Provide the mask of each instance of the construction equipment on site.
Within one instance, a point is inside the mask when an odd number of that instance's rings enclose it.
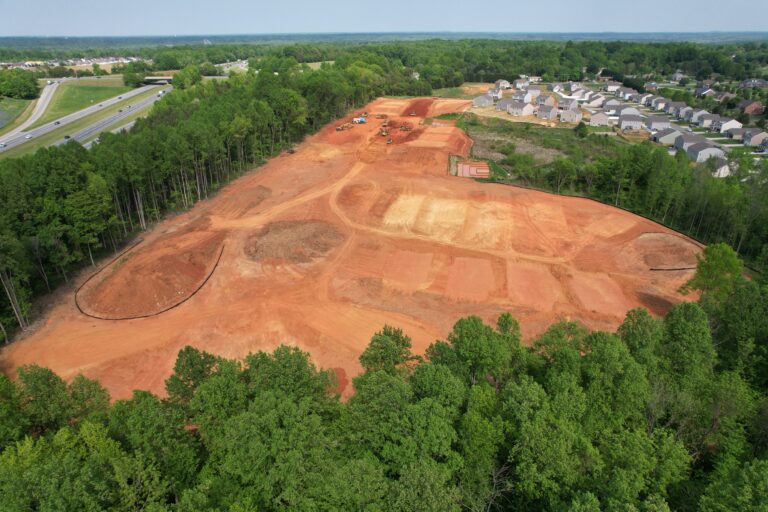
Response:
[[[377,119],[386,119],[388,116],[385,114],[376,114],[375,117]]]
[[[383,136],[387,136],[389,133],[389,131],[387,127],[382,126],[379,131],[380,135]]]
[[[336,131],[342,131],[350,129],[354,127],[355,126],[351,123],[344,123],[336,127]]]
[[[411,124],[409,123],[403,123],[402,125],[401,123],[400,130],[403,131],[411,131],[413,128]]]
[[[416,112],[415,111],[411,111],[409,115],[410,116],[416,116]]]
[[[387,144],[392,144],[393,142],[393,141],[390,137],[387,141]]]
[[[351,121],[355,124],[365,124],[367,121],[365,117],[356,117]]]

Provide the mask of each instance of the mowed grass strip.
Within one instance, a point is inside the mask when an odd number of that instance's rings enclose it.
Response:
[[[23,122],[29,117],[34,109],[34,101],[28,100],[9,98],[0,98],[0,135],[11,130]]]
[[[32,139],[25,143],[10,149],[0,154],[0,159],[17,157],[33,153],[39,148],[51,145],[60,140],[66,135],[72,135],[81,130],[100,120],[115,114],[121,109],[125,109],[128,104],[133,105],[148,97],[157,94],[158,89],[153,89],[143,93],[121,101],[116,104],[94,113],[76,121],[60,127],[46,134]],[[148,113],[152,106],[148,106],[144,110]]]
[[[122,77],[97,78],[66,81],[59,84],[47,109],[43,115],[31,128],[37,127],[98,103],[131,90],[131,88],[123,85]]]

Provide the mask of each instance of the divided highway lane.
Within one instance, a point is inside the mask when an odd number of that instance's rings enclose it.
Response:
[[[154,89],[160,89],[159,85],[148,85],[109,99],[99,103],[68,115],[24,133],[15,133],[9,137],[8,135],[0,137],[0,144],[4,145],[0,150],[2,152],[25,143],[30,140],[50,132],[110,106],[132,97]],[[49,96],[47,101],[51,101]]]
[[[122,109],[122,112],[118,112],[111,116],[102,119],[71,135],[69,139],[62,139],[56,142],[55,145],[61,145],[73,140],[80,142],[85,141],[100,133],[110,126],[131,115],[152,105],[161,98],[159,93],[148,97],[136,103]],[[170,88],[164,90],[167,92]]]

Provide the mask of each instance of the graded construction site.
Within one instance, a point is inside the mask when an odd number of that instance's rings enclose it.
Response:
[[[224,188],[217,196],[157,226],[145,239],[109,263],[74,295],[54,306],[35,333],[3,350],[0,363],[6,372],[29,362],[49,367],[67,379],[79,373],[102,381],[115,399],[128,397],[135,388],[161,393],[179,350],[188,344],[232,359],[287,343],[309,352],[318,366],[335,369],[343,396],[350,395],[349,379],[360,371],[358,358],[373,333],[386,324],[400,327],[413,338],[414,351],[421,354],[430,343],[445,336],[459,317],[476,314],[491,322],[507,310],[519,320],[527,340],[559,320],[577,320],[594,329],[615,329],[629,309],[642,305],[658,315],[683,298],[676,291],[692,274],[695,264],[700,245],[647,219],[585,199],[570,198],[451,176],[448,171],[449,155],[467,156],[472,142],[455,126],[421,124],[425,117],[465,110],[470,102],[457,100],[379,100],[367,105],[368,122],[340,132],[332,124],[298,146],[294,154],[283,154]],[[393,127],[387,136],[380,135],[381,121],[374,116],[387,116]],[[412,123],[412,131],[398,130],[403,122]]]

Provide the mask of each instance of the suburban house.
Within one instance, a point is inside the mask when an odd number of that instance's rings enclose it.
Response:
[[[530,83],[537,83],[542,81],[542,78],[539,76],[529,76],[527,77]]]
[[[636,102],[637,103],[645,105],[645,101],[649,98],[653,97],[655,95],[648,93],[642,93],[644,94],[639,94],[635,100]]]
[[[643,118],[637,115],[633,115],[622,115],[619,119],[618,125],[621,130],[640,130],[643,125]]]
[[[556,107],[550,106],[543,106],[539,108],[537,115],[538,118],[548,120],[553,120],[557,118],[558,110]]]
[[[502,111],[507,111],[509,106],[510,105],[514,102],[514,98],[504,98],[496,103],[496,109]]]
[[[703,114],[698,117],[698,123],[697,121],[698,126],[704,128],[710,128],[715,121],[719,120],[720,116],[716,114]]]
[[[541,95],[541,87],[537,86],[529,86],[527,90],[532,96],[532,98],[536,98]]]
[[[487,91],[487,93],[491,98],[499,100],[502,99],[503,95],[503,90],[501,89],[496,88],[492,88]]]
[[[658,84],[655,82],[646,82],[644,85],[645,90],[650,91],[656,91],[658,88]]]
[[[577,82],[569,81],[567,84],[567,90],[570,92],[574,92],[576,91],[584,88],[581,83]]]
[[[513,84],[514,88],[519,90],[522,89],[527,88],[530,84],[528,80],[520,78],[521,79],[518,79],[514,80]]]
[[[533,105],[529,103],[513,100],[509,106],[507,111],[514,116],[529,116],[534,114],[535,110]]]
[[[768,87],[768,81],[761,79],[754,78],[750,78],[743,81],[739,84],[739,87],[744,88],[759,88]]]
[[[732,171],[727,160],[723,158],[716,157],[712,159],[707,163],[712,165],[712,173],[713,177],[718,178],[724,178],[730,176],[732,173]]]
[[[630,115],[639,116],[641,115],[640,111],[636,108],[630,105],[622,105],[616,108],[614,115],[619,116]]]
[[[678,111],[682,108],[687,107],[687,104],[684,102],[676,102],[672,101],[674,102],[667,103],[664,108],[665,112],[673,116],[676,116]]]
[[[764,109],[763,105],[760,101],[752,100],[745,100],[738,103],[738,108],[746,114],[751,115],[759,115],[763,113]]]
[[[667,128],[657,132],[652,136],[652,140],[663,145],[668,146],[673,146],[678,136],[682,135],[681,131],[671,128]]]
[[[634,89],[628,88],[621,87],[623,88],[619,88],[616,92],[616,96],[626,100],[630,99],[632,95],[639,94],[637,93],[639,92]]]
[[[521,101],[527,103],[531,102],[533,98],[533,96],[531,92],[526,90],[522,90],[522,91],[515,92],[512,97],[516,101]]]
[[[670,101],[669,99],[661,97],[654,99],[651,106],[656,110],[659,111],[663,111],[665,107]]]
[[[710,97],[715,96],[716,93],[717,92],[710,87],[706,86],[700,86],[702,87],[697,87],[694,91],[694,95],[697,97]]]
[[[687,76],[679,70],[678,71],[677,71],[671,76],[671,80],[675,82],[679,82],[681,80],[688,77]]]
[[[582,119],[583,116],[580,110],[576,109],[568,109],[560,112],[560,121],[566,123],[579,123]]]
[[[592,114],[589,123],[590,126],[609,126],[610,122],[610,118],[606,113],[598,112],[599,113]]]
[[[487,95],[483,95],[473,99],[473,107],[483,107],[492,106],[494,102],[492,98]]]
[[[651,96],[646,96],[642,104],[645,106],[652,107],[654,101],[663,97],[655,95],[649,95]]]
[[[670,120],[664,117],[653,116],[646,119],[646,128],[650,131],[655,132],[661,130],[669,129],[671,126]]]
[[[768,140],[764,140],[760,147],[760,150],[764,152],[768,152]]]
[[[617,82],[606,82],[604,86],[604,90],[607,92],[611,93],[615,93],[622,85],[621,83]]]
[[[504,79],[500,79],[495,82],[495,87],[498,89],[510,89],[511,85],[509,81]]]
[[[548,89],[553,92],[557,92],[561,91],[565,88],[564,87],[562,83],[552,83],[548,85]]]
[[[748,130],[747,129],[741,128],[734,128],[730,129],[725,132],[726,136],[734,140],[743,140],[744,133]]]
[[[699,119],[702,115],[706,115],[710,113],[709,112],[703,109],[694,109],[690,114],[690,116],[686,117],[685,120],[691,122],[689,123],[693,123],[698,124]]]
[[[536,105],[539,106],[554,106],[558,103],[557,102],[554,97],[546,95],[540,95],[540,96],[536,98]]]
[[[768,138],[768,133],[758,129],[752,129],[745,132],[743,136],[743,141],[744,145],[757,147],[762,145]]]
[[[695,144],[702,143],[708,143],[708,140],[704,136],[694,133],[683,133],[675,139],[674,147],[680,150],[687,150],[691,146]]]
[[[676,117],[679,119],[685,119],[689,112],[691,112],[692,113],[694,109],[691,107],[686,105],[686,106],[681,108],[677,110]]]
[[[606,100],[606,98],[601,94],[594,94],[587,98],[584,104],[587,106],[595,108],[599,108],[603,106]]]
[[[717,91],[713,98],[716,101],[721,103],[727,99],[736,97],[736,95],[732,93],[723,91]]]
[[[580,89],[571,93],[570,95],[572,98],[579,99],[583,100],[584,99],[590,95],[592,91],[589,91],[585,89]]]
[[[710,128],[711,130],[716,132],[723,133],[727,132],[727,130],[735,128],[742,128],[743,126],[741,122],[731,118],[721,117],[718,119],[714,120]]]
[[[571,98],[564,98],[559,101],[558,106],[560,110],[571,110],[578,109],[578,100]]]
[[[613,111],[618,107],[622,105],[622,103],[618,100],[614,98],[610,98],[612,99],[606,99],[606,100],[603,105],[603,110],[608,111],[608,110]]]
[[[714,146],[708,142],[698,142],[700,143],[694,144],[687,148],[686,152],[690,159],[698,163],[715,157],[724,158],[725,154],[723,150]]]

